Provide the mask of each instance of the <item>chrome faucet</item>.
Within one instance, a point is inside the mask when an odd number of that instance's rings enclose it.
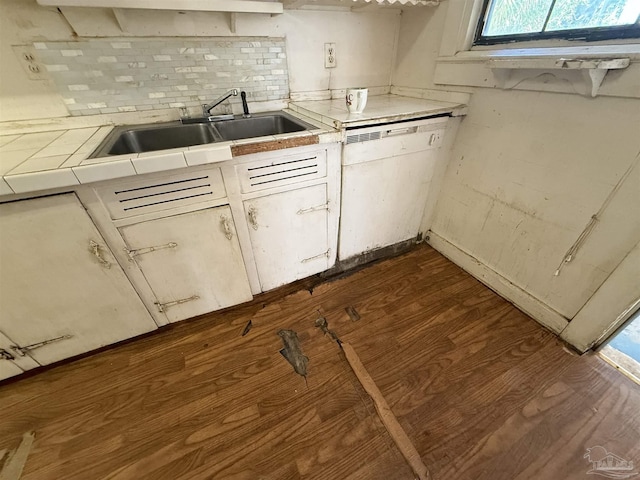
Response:
[[[202,105],[203,113],[203,117],[209,117],[211,114],[211,110],[232,96],[238,96],[238,89],[232,89],[221,96],[215,100],[211,103]]]

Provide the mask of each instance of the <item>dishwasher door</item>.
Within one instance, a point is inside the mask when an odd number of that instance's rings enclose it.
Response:
[[[430,184],[447,120],[441,118],[436,121],[431,120],[403,123],[349,130],[343,148],[341,223],[339,241],[339,258],[343,260],[373,250],[395,244],[417,236],[426,204]]]

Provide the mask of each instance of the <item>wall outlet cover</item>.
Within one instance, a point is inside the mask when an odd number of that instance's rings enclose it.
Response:
[[[35,52],[35,48],[31,45],[12,45],[12,48],[18,59],[22,67],[25,71],[29,79],[36,80],[48,80],[47,72],[43,64],[38,59]]]
[[[336,48],[335,43],[324,43],[325,57],[325,68],[332,68],[336,67]]]

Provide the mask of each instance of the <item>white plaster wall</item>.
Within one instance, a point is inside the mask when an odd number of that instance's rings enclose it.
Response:
[[[461,122],[431,228],[438,234],[569,319],[576,314],[640,239],[640,210],[637,203],[640,190],[640,169],[637,165],[640,148],[640,100],[607,97],[587,98],[580,95],[474,88],[468,114]],[[443,89],[432,81],[446,10],[446,2],[439,8],[402,17],[396,65],[392,85],[416,88]],[[566,253],[623,175],[635,161],[636,166],[604,212],[600,221],[572,262],[566,265],[557,278],[554,273]],[[612,322],[625,306],[611,304],[607,313]]]
[[[0,59],[1,63],[0,74],[0,121],[68,116],[68,112],[52,81],[48,80],[32,80],[28,78],[11,46],[16,45],[31,44],[35,41],[48,40],[72,40],[72,32],[59,13],[53,9],[47,9],[36,6],[35,0],[0,0]]]
[[[611,98],[589,99],[575,95],[485,89],[474,92],[467,117],[462,121],[436,209],[432,230],[467,252],[568,318],[572,318],[631,249],[640,239],[640,212],[637,207],[640,182],[640,167],[636,167],[603,213],[600,222],[571,263],[565,265],[558,276],[553,276],[564,256],[621,178],[640,152],[640,101]],[[637,102],[639,108],[628,108],[630,103]]]
[[[29,80],[17,61],[9,45],[48,40],[74,40],[74,32],[80,37],[189,36],[265,36],[286,37],[291,93],[327,91],[355,86],[388,88],[393,69],[400,18],[398,11],[363,12],[355,13],[342,11],[288,10],[282,15],[238,14],[235,21],[235,33],[231,29],[231,15],[221,13],[191,12],[183,13],[146,10],[123,10],[121,17],[122,25],[118,25],[112,9],[64,8],[64,18],[54,9],[46,9],[36,4],[35,0],[0,0],[0,39],[3,64],[0,75],[0,121],[69,115],[60,97],[48,82]],[[335,43],[337,51],[337,68],[324,69],[324,45],[327,41]]]
[[[437,89],[432,82],[441,39],[443,33],[448,1],[435,8],[412,9],[402,15],[401,26],[396,57],[396,62],[392,77],[392,85],[399,86],[420,88]],[[459,91],[465,89],[455,88]]]

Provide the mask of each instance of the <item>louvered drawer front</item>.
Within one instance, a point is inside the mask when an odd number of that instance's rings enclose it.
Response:
[[[124,182],[99,189],[98,191],[113,220],[159,211],[226,197],[226,192],[219,167],[195,172],[160,176],[129,182]]]
[[[241,183],[242,193],[247,193],[305,181],[326,176],[326,150],[293,156],[285,156],[269,160],[265,160],[239,165],[235,167]]]

